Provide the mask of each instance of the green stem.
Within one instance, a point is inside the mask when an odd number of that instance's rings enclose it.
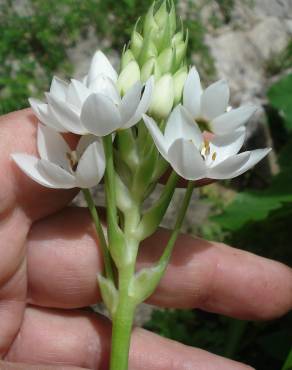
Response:
[[[136,234],[138,239],[142,240],[148,237],[154,233],[161,222],[166,212],[174,193],[179,177],[174,170],[168,180],[157,203],[144,214],[141,221],[137,228]]]
[[[133,303],[128,295],[129,284],[134,272],[134,268],[126,268],[120,271],[119,276],[119,301],[116,313],[113,318],[112,327],[112,342],[111,353],[110,370],[128,370],[128,361],[130,344],[131,334],[136,306],[134,302]]]
[[[195,183],[190,181],[187,188],[183,201],[182,205],[179,211],[177,219],[175,225],[162,256],[160,258],[159,263],[164,263],[166,266],[171,256],[172,251],[176,241],[179,235],[181,227],[183,222],[190,202],[194,188],[195,188]]]
[[[115,182],[115,176],[113,156],[113,150],[112,139],[111,134],[103,138],[103,142],[106,160],[105,180],[106,194],[108,221],[109,233],[111,234],[112,231],[114,231],[117,225],[117,209],[116,205]]]
[[[95,228],[99,239],[99,243],[103,254],[103,258],[104,260],[106,277],[114,281],[114,277],[112,268],[111,259],[107,245],[107,244],[103,230],[101,224],[96,208],[95,204],[89,189],[82,189],[83,194],[88,206],[92,218],[95,225]]]

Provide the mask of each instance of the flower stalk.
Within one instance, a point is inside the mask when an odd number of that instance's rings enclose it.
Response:
[[[96,231],[99,239],[99,244],[101,248],[103,256],[105,268],[105,273],[106,277],[112,281],[114,281],[114,277],[113,272],[111,259],[103,229],[96,208],[95,203],[93,199],[89,189],[83,189],[83,194],[85,199],[93,221],[95,226]]]

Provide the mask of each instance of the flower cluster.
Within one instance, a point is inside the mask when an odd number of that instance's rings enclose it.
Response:
[[[88,73],[81,81],[73,79],[68,83],[55,77],[46,96],[46,102],[31,98],[30,103],[42,126],[38,129],[38,149],[41,159],[24,154],[14,154],[13,159],[23,171],[44,186],[60,188],[80,187],[89,188],[99,183],[105,171],[105,158],[101,138],[114,133],[132,129],[134,125],[143,125],[143,120],[161,155],[179,175],[189,180],[198,180],[203,178],[218,179],[227,179],[240,175],[258,162],[268,153],[270,149],[263,149],[238,153],[243,144],[245,136],[245,124],[257,108],[252,105],[246,105],[233,110],[228,107],[230,92],[226,81],[220,80],[203,90],[197,70],[194,66],[188,71],[185,59],[187,44],[187,35],[182,29],[177,31],[175,12],[173,2],[169,9],[165,0],[155,13],[153,5],[147,13],[142,29],[138,32],[139,24],[134,29],[129,47],[123,51],[120,75],[101,51],[96,52],[90,65]],[[67,131],[81,136],[80,142],[73,152],[69,147],[61,135]],[[149,135],[144,129],[144,140]]]

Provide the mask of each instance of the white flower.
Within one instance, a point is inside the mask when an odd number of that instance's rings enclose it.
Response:
[[[81,138],[75,150],[72,151],[61,135],[53,130],[45,126],[39,125],[37,139],[37,145],[40,158],[24,153],[16,153],[12,154],[12,158],[21,170],[34,180],[45,187],[54,188],[62,188],[67,189],[76,187],[83,188],[88,188],[97,185],[102,178],[105,170],[105,159],[102,144],[94,137],[89,135]]]
[[[141,82],[137,82],[127,93],[122,99],[117,88],[117,74],[106,57],[102,52],[98,51],[94,56],[88,74],[82,82],[72,79],[70,84],[55,77],[52,82],[49,93],[46,94],[47,104],[35,99],[30,99],[31,106],[39,120],[47,126],[57,131],[64,132],[72,132],[80,135],[93,134],[100,136],[104,136],[118,129],[123,129],[131,127],[138,122],[149,107],[151,97],[153,81],[150,78],[144,87]]]
[[[235,131],[243,126],[247,122],[257,109],[256,106],[251,105],[244,105],[238,108],[229,110],[227,111],[230,94],[229,88],[227,82],[223,79],[212,84],[203,91],[201,84],[199,75],[195,67],[190,70],[186,80],[183,93],[183,105],[190,113],[199,126],[218,135],[224,135]]]
[[[245,130],[240,130],[224,136],[214,136],[211,141],[206,140],[202,134],[199,128],[185,108],[180,105],[174,109],[169,118],[163,135],[153,119],[144,114],[143,118],[146,125],[149,130],[160,153],[171,165],[176,172],[185,179],[192,180],[197,180],[205,178],[216,179],[229,179],[238,176],[249,169],[261,160],[265,156],[269,153],[270,149],[261,149],[243,152],[237,155],[243,144],[245,136]]]

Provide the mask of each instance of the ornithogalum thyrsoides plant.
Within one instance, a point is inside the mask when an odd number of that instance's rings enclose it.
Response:
[[[56,188],[78,188],[82,189],[95,225],[104,260],[104,271],[97,278],[103,300],[113,321],[110,370],[126,370],[128,366],[129,343],[135,308],[152,294],[165,271],[195,187],[203,179],[231,179],[244,173],[267,155],[270,149],[259,149],[239,153],[245,139],[245,124],[257,108],[252,105],[245,105],[233,110],[229,106],[229,89],[225,80],[219,80],[203,90],[196,67],[188,65],[185,58],[188,44],[188,32],[177,22],[174,4],[164,0],[160,6],[152,5],[143,21],[139,20],[134,28],[130,42],[123,50],[119,73],[114,69],[105,55],[99,50],[94,54],[88,73],[82,80],[72,79],[69,83],[54,77],[45,102],[30,98],[30,104],[39,121],[38,135],[37,139],[39,158],[23,153],[13,153],[14,162],[30,177],[45,187]],[[180,177],[186,179],[188,184],[173,230],[161,256],[153,266],[136,271],[136,260],[140,243],[156,231],[160,224],[171,200]],[[106,197],[107,231],[105,235],[89,188],[98,185],[103,180]],[[164,174],[168,179],[158,201],[145,211],[144,202],[151,194]],[[71,150],[62,136],[67,131],[81,136],[75,150]]]

